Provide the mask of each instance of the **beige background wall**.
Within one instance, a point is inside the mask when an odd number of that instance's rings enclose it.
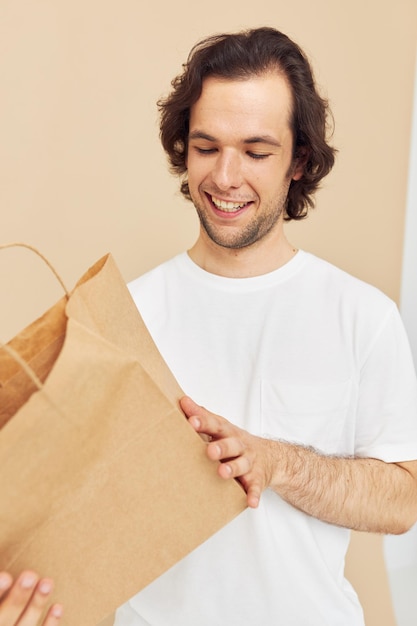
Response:
[[[240,0],[213,0],[206,4],[183,0],[159,3],[141,0],[0,0],[0,242],[25,241],[39,247],[54,263],[70,286],[101,255],[111,250],[127,281],[192,243],[197,231],[193,209],[178,196],[176,181],[169,176],[159,144],[155,100],[165,93],[194,41],[207,34],[267,24],[275,26],[296,39],[310,55],[324,93],[329,95],[337,123],[334,142],[339,149],[337,165],[318,196],[318,209],[306,222],[288,226],[293,243],[316,253],[381,288],[398,301],[399,295],[414,61],[417,26],[417,5],[414,0],[352,0],[344,3],[332,0],[299,0],[293,3],[271,0],[243,4]],[[0,335],[7,340],[61,295],[52,278],[25,250],[1,252],[0,281],[2,292]],[[379,537],[356,535],[348,567],[365,605],[368,626],[392,626],[394,622],[389,606]]]

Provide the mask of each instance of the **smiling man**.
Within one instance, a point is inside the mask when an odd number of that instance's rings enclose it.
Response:
[[[245,32],[211,37],[194,47],[181,75],[173,81],[173,92],[160,103],[162,142],[175,173],[182,177],[181,190],[194,204],[200,223],[199,237],[187,253],[183,253],[133,282],[130,291],[159,349],[188,396],[181,400],[181,407],[195,431],[208,435],[207,456],[219,463],[212,466],[224,480],[238,479],[247,493],[248,510],[117,611],[116,626],[364,626],[363,615],[356,594],[343,575],[350,528],[381,533],[402,533],[413,525],[417,517],[417,386],[410,350],[396,306],[384,294],[303,250],[296,250],[284,233],[284,220],[305,218],[319,183],[333,166],[334,151],[326,139],[328,107],[317,92],[309,63],[299,47],[285,35],[269,27]]]
[[[302,176],[302,165],[297,158],[293,158],[293,140],[290,125],[292,105],[291,91],[285,76],[272,69],[264,74],[244,80],[226,80],[211,76],[204,81],[201,96],[191,109],[187,161],[189,192],[198,214],[202,228],[200,237],[188,254],[201,267],[211,272],[228,276],[245,276],[264,273],[275,269],[295,253],[285,239],[282,225],[290,182]],[[252,267],[248,274],[248,261]],[[257,252],[262,246],[262,256]],[[245,265],[240,261],[245,257]]]
[[[290,88],[284,76],[271,69],[268,73],[242,81],[210,77],[205,80],[200,98],[191,109],[187,161],[189,191],[202,225],[201,236],[190,253],[191,258],[203,268],[216,273],[215,268],[206,266],[204,249],[209,246],[211,251],[217,248],[230,257],[224,249],[241,250],[240,256],[251,254],[255,266],[254,271],[261,273],[275,269],[279,263],[276,255],[291,254],[293,249],[283,240],[282,226],[290,180],[302,177],[302,167],[293,156],[293,140],[290,125],[292,101]],[[259,269],[255,268],[259,262],[258,247],[263,246],[263,252],[268,258]],[[222,262],[219,274],[226,272]],[[245,271],[241,268],[237,271],[245,277]]]

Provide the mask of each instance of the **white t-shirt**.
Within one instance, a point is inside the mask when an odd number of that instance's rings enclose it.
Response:
[[[325,453],[378,458],[388,462],[417,459],[417,384],[410,351],[396,305],[381,292],[306,252],[299,251],[291,261],[274,272],[253,278],[231,279],[204,272],[184,253],[129,284],[132,295],[158,347],[184,391],[198,403],[255,434],[310,445]],[[262,494],[260,507],[242,514],[118,610],[115,626],[258,626],[363,626],[363,615],[355,593],[344,577],[344,559],[349,540],[349,531],[308,517],[268,490]]]

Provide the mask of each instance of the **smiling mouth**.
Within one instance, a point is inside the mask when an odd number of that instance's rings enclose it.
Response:
[[[239,202],[225,201],[218,198],[214,196],[209,196],[214,206],[222,211],[229,213],[234,213],[247,206],[251,202]]]

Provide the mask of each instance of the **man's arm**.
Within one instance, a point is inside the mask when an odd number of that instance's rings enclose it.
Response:
[[[248,506],[256,508],[263,490],[269,487],[293,506],[314,517],[333,524],[362,531],[390,534],[399,534],[407,531],[417,521],[417,461],[398,463],[386,463],[377,459],[343,458],[323,455],[313,449],[286,442],[270,440],[254,436],[201,407],[188,398],[182,398],[181,406],[190,423],[197,432],[209,435],[213,439],[207,446],[207,454],[213,460],[221,461],[218,472],[224,478],[238,478],[247,493]]]
[[[0,572],[0,626],[18,626],[21,624],[27,626],[58,626],[62,612],[61,606],[56,604],[51,606],[43,620],[41,621],[42,615],[48,603],[48,599],[52,590],[52,580],[44,578],[42,580],[35,572],[29,571],[24,571],[14,582],[12,577],[6,572]]]

